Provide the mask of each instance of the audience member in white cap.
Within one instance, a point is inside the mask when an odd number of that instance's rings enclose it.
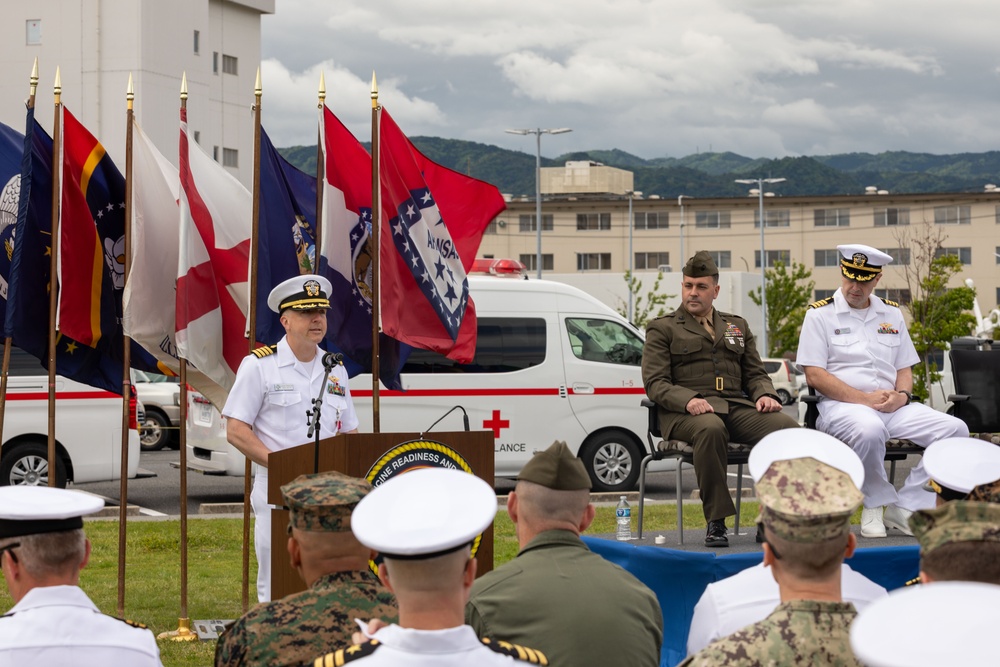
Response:
[[[967,500],[969,495],[976,487],[1000,480],[1000,447],[984,440],[958,437],[941,440],[927,446],[923,456],[923,464],[929,478],[925,488],[935,493],[937,507],[951,500]]]
[[[257,585],[258,601],[270,601],[271,527],[271,506],[267,503],[268,457],[269,453],[311,442],[307,412],[312,410],[312,402],[322,390],[323,403],[321,411],[320,437],[325,439],[341,433],[357,432],[358,422],[348,386],[348,376],[342,364],[337,363],[328,372],[323,363],[323,351],[319,346],[326,336],[331,284],[324,276],[302,275],[284,281],[272,289],[268,298],[268,307],[278,313],[286,334],[277,344],[256,349],[242,361],[222,414],[227,418],[227,440],[257,465],[251,496],[251,504],[255,517],[254,541],[258,564]]]
[[[89,561],[91,546],[83,531],[83,516],[99,511],[105,503],[100,498],[77,491],[35,486],[0,486],[0,568],[15,605],[0,617],[0,665],[22,666],[70,665],[74,667],[106,667],[112,665],[161,666],[155,637],[144,626],[103,614],[78,586],[81,571]]]
[[[913,378],[911,367],[919,361],[898,304],[872,295],[883,276],[883,267],[892,261],[891,255],[865,245],[840,245],[842,284],[832,297],[811,304],[803,321],[796,361],[804,370],[808,384],[817,390],[820,397],[817,428],[849,444],[864,462],[865,476],[861,534],[865,537],[886,537],[886,526],[911,534],[906,523],[913,511],[934,506],[934,496],[923,488],[928,479],[923,462],[914,467],[899,493],[888,480],[884,467],[885,443],[891,438],[904,438],[923,446],[948,437],[968,437],[969,430],[963,421],[912,401]]]
[[[867,667],[930,667],[988,665],[995,659],[996,651],[990,638],[996,636],[996,615],[1000,605],[1000,585],[964,582],[944,582],[936,584],[899,589],[866,608],[853,623],[850,634],[851,647],[860,662]]]
[[[708,586],[695,607],[687,641],[688,656],[696,653],[718,639],[725,637],[750,624],[764,619],[775,610],[781,600],[779,587],[770,569],[761,563]],[[781,430],[767,436],[751,450],[748,466],[750,474],[756,483],[775,460],[811,457],[855,475],[855,484],[860,487],[863,476],[863,469],[857,456],[841,442],[816,430]],[[885,589],[844,563],[841,567],[841,596],[845,602],[850,602],[859,611],[873,601],[886,595]]]
[[[471,557],[473,543],[492,524],[497,508],[496,494],[490,485],[471,474],[451,469],[427,468],[403,473],[374,488],[357,506],[351,516],[352,529],[360,543],[380,553],[384,560],[378,567],[380,581],[398,598],[399,623],[365,630],[370,641],[345,648],[315,659],[315,666],[340,665],[349,662],[373,666],[433,665],[443,667],[477,665],[515,665],[518,659],[537,664],[548,664],[544,655],[532,649],[503,642],[480,642],[472,628],[464,623],[464,609],[477,571],[477,561]]]

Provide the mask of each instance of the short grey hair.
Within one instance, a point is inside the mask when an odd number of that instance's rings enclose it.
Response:
[[[7,544],[18,541],[17,558],[21,566],[34,578],[42,578],[78,570],[86,557],[86,539],[83,529],[71,530],[22,536],[3,542]]]

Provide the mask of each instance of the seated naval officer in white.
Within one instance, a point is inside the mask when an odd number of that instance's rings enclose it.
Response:
[[[80,573],[89,561],[91,546],[84,533],[82,517],[99,511],[104,505],[103,499],[79,491],[33,486],[0,486],[0,569],[15,605],[0,616],[0,667],[63,665],[77,667],[104,667],[115,665],[142,667],[162,666],[154,635],[142,625],[103,614],[79,586]]]
[[[319,346],[326,334],[331,284],[325,277],[314,275],[302,275],[284,281],[271,290],[267,305],[279,315],[286,334],[277,344],[259,348],[244,358],[222,413],[227,419],[227,440],[257,465],[250,502],[255,516],[254,540],[258,564],[257,589],[259,602],[270,601],[270,506],[267,502],[267,467],[269,453],[311,442],[307,412],[313,409],[312,401],[323,391],[320,437],[324,439],[343,433],[357,433],[358,422],[348,386],[348,377],[342,363],[337,363],[327,372],[323,362],[324,352]]]
[[[923,488],[928,478],[922,461],[914,467],[898,493],[888,480],[884,465],[885,442],[891,438],[905,438],[923,447],[947,437],[966,437],[970,434],[965,422],[919,403],[912,403],[913,376],[911,368],[919,360],[898,304],[872,295],[883,276],[883,267],[893,261],[891,256],[867,245],[840,245],[842,284],[832,297],[810,304],[803,321],[796,361],[804,371],[808,383],[819,395],[817,428],[849,444],[865,464],[864,502],[861,535],[865,537],[886,537],[886,526],[911,535],[907,522],[913,511],[933,507],[934,495]]]
[[[708,585],[695,607],[687,641],[687,652],[690,657],[710,644],[770,615],[781,602],[778,585],[769,569],[762,563]],[[860,487],[864,472],[859,459],[841,441],[815,430],[797,429],[777,431],[763,438],[751,451],[748,465],[751,476],[756,483],[774,461],[811,457],[851,474],[856,484]],[[846,602],[851,602],[859,611],[873,601],[887,595],[886,589],[856,571],[844,562],[841,571],[842,598]]]

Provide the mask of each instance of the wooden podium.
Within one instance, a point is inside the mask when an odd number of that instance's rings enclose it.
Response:
[[[365,477],[374,464],[396,446],[412,441],[427,440],[441,443],[453,450],[466,461],[474,474],[493,486],[494,482],[494,437],[491,431],[457,432],[353,434],[343,434],[320,441],[318,464],[318,471],[337,471],[355,477]],[[304,589],[305,585],[290,564],[287,549],[288,510],[284,509],[280,487],[300,475],[316,472],[315,444],[309,443],[270,454],[268,462],[268,502],[281,509],[271,509],[271,597],[276,599]],[[491,571],[493,564],[493,530],[492,525],[485,532],[477,553],[479,574]]]

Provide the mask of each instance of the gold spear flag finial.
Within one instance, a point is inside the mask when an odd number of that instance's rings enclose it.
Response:
[[[319,106],[322,106],[324,103],[326,95],[325,74],[324,70],[321,69],[318,91]]]
[[[60,68],[57,66],[54,85],[54,93],[56,100],[57,104],[61,95],[61,79]]]
[[[259,98],[262,94],[262,89],[261,70],[259,66],[258,66],[256,74],[255,87],[255,96]]]
[[[126,97],[127,99],[127,106],[128,110],[132,110],[133,106],[134,94],[133,77],[130,71],[128,80]]]
[[[30,77],[29,81],[30,89],[30,93],[33,97],[36,91],[39,78],[38,65],[38,59],[39,58],[35,57],[32,71]]]
[[[188,98],[188,89],[186,75],[186,70],[182,74],[182,78],[180,94],[180,99],[185,100]]]
[[[376,74],[374,70],[373,71],[371,87],[371,91],[372,107],[373,109],[378,107],[378,89],[376,79]]]

